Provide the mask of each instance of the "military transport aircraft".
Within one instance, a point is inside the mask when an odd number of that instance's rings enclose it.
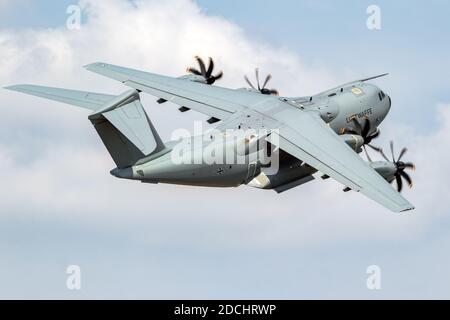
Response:
[[[17,85],[6,88],[13,90],[85,108],[93,112],[88,116],[117,166],[110,173],[119,178],[136,180],[147,183],[167,183],[198,186],[221,187],[236,187],[243,184],[262,189],[271,189],[280,193],[315,179],[313,175],[320,171],[322,179],[333,178],[345,186],[344,191],[360,192],[394,212],[401,212],[415,208],[400,193],[404,178],[411,187],[412,181],[404,169],[414,169],[414,164],[401,161],[407,150],[403,149],[397,159],[394,155],[394,149],[391,141],[392,159],[388,159],[381,149],[372,145],[371,141],[379,135],[378,127],[391,109],[391,98],[369,81],[384,75],[354,81],[312,96],[291,98],[279,96],[278,90],[265,88],[272,76],[267,76],[261,87],[258,68],[255,73],[256,85],[244,77],[250,88],[230,89],[212,85],[223,76],[223,72],[213,75],[214,63],[210,57],[208,68],[201,58],[196,57],[200,69],[188,68],[188,74],[178,78],[159,75],[100,62],[84,66],[88,70],[121,82],[132,89],[116,96],[111,95],[31,85]],[[256,152],[265,147],[267,155],[276,152],[279,158],[278,170],[270,175],[263,171],[266,166],[258,160],[249,159],[239,163],[217,162],[174,163],[174,152],[179,141],[163,142],[143,108],[139,98],[142,91],[157,97],[159,105],[168,102],[178,105],[181,112],[192,110],[209,115],[208,124],[218,123],[216,130],[225,136],[228,130],[266,130],[266,134],[245,136],[240,144],[256,146]],[[386,161],[372,161],[366,149],[366,145],[379,152]],[[208,137],[201,137],[202,141],[211,141],[199,148],[194,147],[189,151],[194,154],[203,152],[214,139],[207,133]],[[181,140],[194,145],[196,137],[188,137]],[[364,150],[367,156],[367,162],[358,155]],[[388,184],[397,182],[397,192]],[[245,149],[244,154],[254,153],[249,149]]]

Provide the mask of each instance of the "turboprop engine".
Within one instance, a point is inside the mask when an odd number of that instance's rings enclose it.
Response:
[[[396,182],[398,191],[401,192],[403,188],[403,179],[407,182],[409,187],[411,188],[413,184],[412,180],[408,173],[405,172],[405,169],[410,169],[415,170],[415,163],[400,161],[407,152],[407,148],[403,148],[397,159],[395,156],[393,143],[391,140],[390,147],[392,160],[388,159],[388,158],[380,148],[380,152],[383,157],[386,161],[380,161],[372,162],[370,158],[369,159],[371,167],[375,170],[385,179],[390,183]]]

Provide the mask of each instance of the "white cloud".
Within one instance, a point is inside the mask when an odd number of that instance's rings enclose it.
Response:
[[[450,106],[441,106],[439,113],[440,126],[427,135],[417,134],[413,127],[403,126],[410,138],[399,141],[411,146],[410,158],[416,162],[419,170],[414,176],[416,188],[406,194],[419,208],[414,212],[398,215],[390,213],[358,194],[342,194],[337,183],[317,181],[282,195],[244,187],[226,190],[148,185],[113,179],[108,173],[113,165],[82,110],[72,110],[66,106],[1,90],[0,95],[2,101],[0,151],[0,201],[2,205],[1,219],[24,216],[109,228],[124,228],[140,241],[152,243],[171,243],[231,247],[239,246],[294,247],[319,243],[371,238],[408,240],[442,217],[447,205],[435,199],[436,194],[443,200],[450,189],[440,177],[447,176],[448,151],[436,147],[437,142],[448,142],[450,134]],[[88,16],[87,23],[78,31],[70,31],[64,28],[17,31],[0,31],[0,80],[2,84],[35,83],[96,91],[118,92],[125,89],[121,85],[85,72],[80,66],[99,60],[175,76],[182,74],[186,67],[194,63],[192,57],[196,55],[216,57],[218,68],[225,70],[225,78],[221,84],[232,87],[245,86],[241,76],[257,66],[274,74],[272,85],[287,95],[298,95],[320,91],[335,84],[337,77],[324,70],[310,70],[297,54],[285,48],[276,48],[254,41],[237,26],[220,17],[207,16],[194,4],[186,0],[133,2],[109,0],[105,1],[80,1]],[[150,114],[165,137],[173,128],[188,125],[198,114],[181,115],[167,105],[157,107],[148,96],[144,101],[151,107]],[[388,128],[386,132],[398,132]]]

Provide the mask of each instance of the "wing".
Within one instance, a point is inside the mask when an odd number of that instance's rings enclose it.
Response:
[[[130,87],[153,95],[157,97],[211,116],[218,119],[225,119],[237,111],[241,111],[250,105],[257,103],[261,101],[261,95],[256,93],[249,94],[246,92],[198,83],[170,77],[155,74],[103,63],[94,63],[84,67],[88,70],[119,81]]]
[[[244,125],[253,128],[271,128],[273,132],[269,138],[272,143],[278,144],[280,148],[352,189],[360,192],[395,212],[409,210],[415,208],[397,192],[374,170],[366,163],[327,126],[316,112],[301,110],[275,97],[267,96],[252,92],[232,90],[215,86],[210,86],[102,63],[95,63],[85,67],[89,70],[120,81],[129,86],[175,103],[221,119],[228,118],[220,127],[225,128],[234,128]]]
[[[274,100],[260,105],[258,110],[264,110],[264,114],[257,112],[242,114],[238,113],[221,124],[218,129],[223,130],[236,127],[257,129],[262,128],[272,130],[267,140],[281,149],[350,188],[363,194],[395,212],[410,210],[414,208],[409,202],[396,191],[374,170],[364,161],[322,120],[317,112],[301,110],[279,100]]]

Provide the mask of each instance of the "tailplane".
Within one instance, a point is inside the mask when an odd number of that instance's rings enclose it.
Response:
[[[118,96],[88,92],[29,85],[20,85],[5,88],[12,90],[53,100],[84,108],[93,111],[89,118],[110,154],[119,169],[129,167],[133,165],[141,159],[160,152],[166,148],[161,139],[142,106],[139,94],[136,90],[130,90]]]

